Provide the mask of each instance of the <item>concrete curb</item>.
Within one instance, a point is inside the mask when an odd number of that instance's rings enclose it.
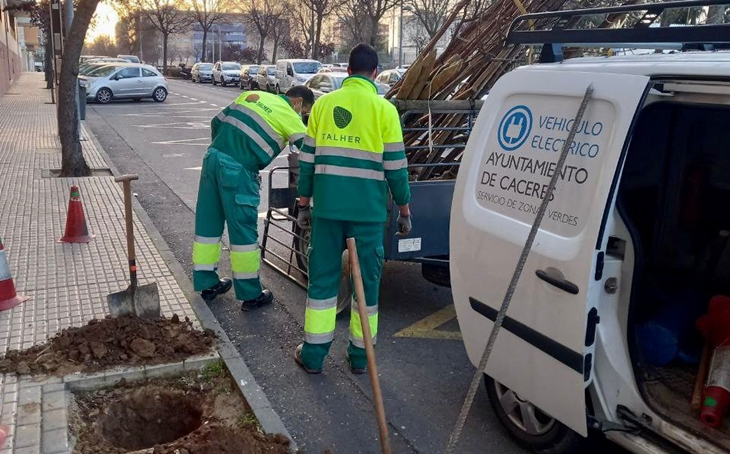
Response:
[[[133,209],[149,235],[153,243],[170,269],[175,279],[190,303],[198,319],[204,328],[212,330],[219,337],[219,345],[218,350],[230,373],[258,420],[263,431],[268,434],[280,434],[286,436],[290,441],[290,452],[297,452],[296,444],[263,391],[256,382],[248,367],[207,305],[198,293],[194,292],[192,283],[186,273],[153,223],[140,203],[133,197]],[[88,126],[83,126],[88,140],[92,141],[106,162],[113,175],[118,176],[120,172]]]

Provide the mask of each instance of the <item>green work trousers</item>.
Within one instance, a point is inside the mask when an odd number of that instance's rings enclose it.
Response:
[[[384,227],[383,222],[358,222],[317,218],[315,210],[312,226],[309,254],[309,280],[307,304],[305,315],[305,341],[302,352],[302,360],[307,368],[314,369],[321,368],[334,338],[336,319],[338,293],[342,270],[342,254],[346,247],[346,238],[355,238],[358,252],[373,343],[376,343],[378,324],[378,295],[384,257],[383,241]],[[367,364],[357,298],[353,293],[351,307],[349,356],[351,367],[364,368]]]
[[[196,212],[195,237],[193,252],[193,273],[194,289],[199,292],[212,287],[219,282],[217,267],[221,253],[221,237],[226,223],[230,241],[230,257],[236,298],[240,300],[251,300],[257,298],[262,292],[259,276],[260,268],[260,253],[258,245],[258,207],[260,199],[258,177],[258,172],[246,169],[238,162],[223,152],[211,148],[205,155],[202,166]]]

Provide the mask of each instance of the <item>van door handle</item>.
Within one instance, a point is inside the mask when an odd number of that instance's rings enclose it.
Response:
[[[562,277],[557,277],[543,270],[537,270],[536,273],[537,277],[551,285],[556,287],[568,293],[575,295],[579,294],[579,287],[575,284]]]

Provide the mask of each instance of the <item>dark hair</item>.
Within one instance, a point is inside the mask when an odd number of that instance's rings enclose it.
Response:
[[[300,98],[303,100],[303,104],[309,106],[313,105],[315,100],[313,93],[308,87],[301,85],[291,87],[286,93],[287,98]]]
[[[353,74],[370,75],[378,68],[378,55],[376,50],[368,44],[362,43],[354,47],[351,51],[349,57],[349,68]]]

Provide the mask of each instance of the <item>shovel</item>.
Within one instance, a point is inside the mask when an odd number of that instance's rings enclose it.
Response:
[[[122,182],[124,191],[125,213],[128,259],[130,274],[130,285],[126,290],[108,295],[107,300],[111,315],[117,317],[121,315],[134,314],[142,318],[160,318],[160,303],[157,283],[151,283],[138,287],[133,225],[132,206],[131,181],[139,179],[138,175],[124,175],[116,178],[114,182]]]

